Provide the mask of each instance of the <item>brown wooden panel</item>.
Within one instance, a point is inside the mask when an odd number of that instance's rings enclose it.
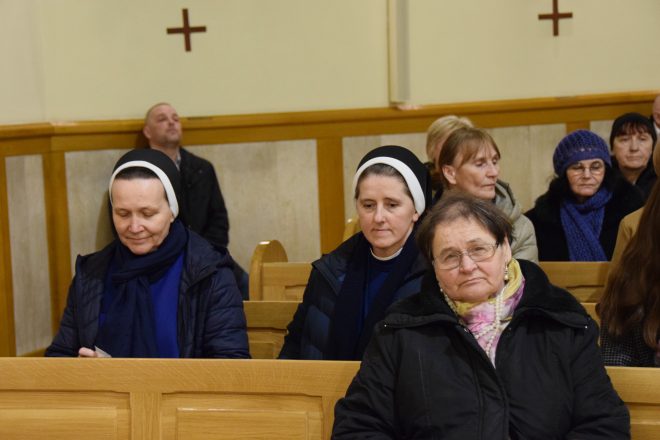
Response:
[[[275,301],[280,300],[301,301],[312,268],[310,263],[286,262],[284,263],[264,263],[261,268],[262,274],[262,294],[263,300],[268,300]]]
[[[69,408],[53,409],[34,409],[22,408],[20,409],[0,409],[0,437],[4,440],[41,440],[45,439],[54,440],[85,440],[89,439],[108,440],[118,439],[116,425],[116,411],[111,408],[89,409],[73,409]]]
[[[247,322],[249,343],[251,356],[256,359],[274,359],[278,356],[284,341],[284,337],[286,333],[286,328],[291,321],[300,302],[294,301],[244,301],[244,308]]]
[[[49,270],[51,293],[51,318],[53,334],[58,330],[61,316],[66,304],[68,289],[72,275],[70,259],[70,243],[68,213],[68,201],[66,175],[66,165],[64,153],[54,152],[43,155],[44,191],[48,245]]]
[[[328,253],[335,249],[342,241],[343,235],[344,210],[343,165],[342,137],[317,139],[317,171],[321,249],[321,253]]]
[[[554,284],[569,291],[581,302],[598,302],[602,294],[607,279],[609,268],[609,262],[545,262],[540,262],[540,266],[548,276],[549,280]]]
[[[294,395],[220,394],[205,393],[192,395],[186,394],[176,394],[165,396],[163,400],[163,440],[174,439],[184,439],[201,440],[221,438],[226,439],[322,439],[323,415],[320,397],[313,397]]]
[[[136,392],[130,393],[131,417],[131,440],[141,440],[156,439],[160,438],[161,429],[161,394],[157,392]]]
[[[0,439],[53,439],[58,440],[81,439],[130,439],[128,394],[78,391],[41,391],[36,387],[24,391],[0,391]]]
[[[611,119],[625,112],[635,111],[647,114],[659,90],[625,93],[614,93],[565,97],[488,101],[424,106],[419,109],[402,111],[395,108],[377,108],[261,114],[214,116],[182,119],[184,131],[184,145],[197,145],[227,143],[304,139],[339,138],[347,136],[355,136],[417,132],[424,132],[430,123],[440,116],[448,114],[461,114],[469,117],[479,126],[488,128],[495,127],[561,123],[583,123],[587,121]],[[26,154],[15,150],[7,152],[2,146],[5,139],[50,138],[47,143],[53,151],[66,151],[125,148],[143,145],[140,133],[143,122],[140,118],[132,120],[89,121],[54,124],[44,123],[7,126],[0,126],[0,155],[13,154]],[[33,150],[32,154],[44,150]]]
[[[568,134],[575,131],[580,129],[589,130],[590,128],[590,121],[577,121],[573,122],[570,122],[566,124],[566,133]]]
[[[0,358],[0,413],[5,417],[0,423],[5,434],[12,435],[16,432],[6,420],[43,426],[42,436],[29,438],[55,438],[73,425],[77,431],[64,438],[74,438],[84,431],[88,438],[106,438],[104,429],[99,428],[99,435],[91,435],[81,428],[81,421],[93,421],[111,419],[104,414],[115,412],[116,438],[175,439],[180,420],[191,438],[208,438],[209,431],[222,421],[231,420],[248,430],[246,435],[260,435],[272,423],[273,415],[280,414],[294,434],[302,431],[301,424],[306,424],[307,438],[330,438],[334,403],[343,395],[359,366],[358,362],[259,360],[117,359],[58,359]],[[660,369],[609,367],[607,371],[615,388],[631,410],[633,439],[656,439],[660,420],[660,387],[652,386],[660,381]],[[161,437],[156,430],[133,429],[129,426],[141,423],[153,424],[160,420]],[[235,431],[228,431],[228,438],[248,438]],[[192,430],[197,420],[202,433]],[[56,428],[61,430],[50,436],[47,430]],[[211,416],[208,420],[201,420],[202,414]],[[253,423],[249,423],[250,414],[254,416]],[[218,427],[224,433],[228,426]],[[161,395],[159,405],[155,394]]]
[[[16,350],[14,315],[13,292],[11,253],[10,241],[7,185],[6,166],[6,161],[3,157],[0,166],[0,356],[15,356]]]

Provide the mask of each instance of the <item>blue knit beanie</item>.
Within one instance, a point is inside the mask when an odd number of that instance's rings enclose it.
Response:
[[[559,176],[563,175],[568,167],[573,164],[582,160],[597,159],[602,159],[607,165],[611,167],[611,158],[607,144],[599,135],[587,130],[577,130],[567,135],[560,141],[555,150],[553,156],[553,162],[555,173]]]

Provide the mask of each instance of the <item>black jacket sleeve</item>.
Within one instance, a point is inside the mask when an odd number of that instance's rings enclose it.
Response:
[[[335,416],[332,439],[389,439],[402,438],[396,427],[395,398],[394,392],[398,363],[395,358],[394,350],[393,332],[379,323],[368,346],[358,372],[348,389],[346,396],[338,401],[335,407]]]
[[[597,325],[590,319],[587,329],[576,336],[576,340],[573,349],[572,363],[574,390],[574,402],[572,428],[565,438],[568,440],[575,439],[630,439],[630,417],[627,408],[614,389],[604,367],[597,343],[598,335]]]

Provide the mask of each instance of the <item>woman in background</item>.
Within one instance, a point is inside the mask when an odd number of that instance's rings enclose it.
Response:
[[[613,124],[610,136],[610,146],[613,154],[612,167],[620,173],[623,177],[640,191],[644,200],[647,199],[657,178],[651,159],[653,148],[657,141],[657,135],[651,121],[639,113],[627,113],[618,117]]]
[[[456,130],[449,136],[440,153],[438,163],[441,170],[444,189],[449,192],[461,192],[483,200],[492,201],[509,219],[513,225],[513,233],[511,245],[514,257],[538,262],[535,233],[532,223],[522,213],[522,208],[515,198],[509,185],[499,179],[499,163],[501,156],[500,152],[494,140],[486,131],[471,127],[464,127]],[[442,203],[442,199],[437,202],[437,197],[433,203]]]
[[[620,227],[615,253],[610,269],[609,279],[597,310],[601,320],[601,349],[606,365],[650,367],[660,367],[660,194],[660,183],[656,182],[644,208],[629,215],[622,223],[629,220],[636,231],[627,240]],[[660,171],[660,154],[656,148],[653,157],[655,168]]]
[[[434,196],[440,197],[443,187],[441,174],[441,170],[438,164],[438,158],[444,144],[451,133],[460,128],[469,127],[473,127],[472,121],[465,117],[459,117],[455,115],[446,115],[435,120],[429,127],[427,131],[426,145],[426,149],[428,160],[426,164],[430,171]]]
[[[394,301],[418,292],[426,264],[415,243],[413,232],[416,224],[429,205],[431,196],[430,180],[428,170],[411,151],[399,146],[384,146],[372,150],[360,161],[353,180],[353,189],[361,232],[354,235],[329,254],[315,261],[302,300],[291,322],[279,357],[285,359],[317,359],[360,360],[375,324],[383,318],[385,311]]]
[[[593,132],[585,130],[577,130],[564,137],[557,146],[553,155],[553,163],[556,176],[549,185],[548,191],[537,199],[534,208],[525,214],[533,223],[536,233],[540,261],[608,261],[612,257],[619,225],[622,218],[642,206],[643,202],[641,196],[633,186],[615,173],[611,166],[611,158],[605,141]]]

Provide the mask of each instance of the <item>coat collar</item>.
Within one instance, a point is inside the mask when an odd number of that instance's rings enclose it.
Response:
[[[563,325],[578,328],[587,326],[590,322],[590,317],[576,299],[568,292],[551,284],[544,273],[536,264],[523,260],[518,260],[525,278],[525,287],[522,299],[514,312],[513,321],[532,316],[545,316]],[[393,305],[390,309],[385,321],[386,325],[396,327],[412,327],[436,323],[458,324],[458,319],[443,299],[436,281],[434,272],[430,269],[425,275],[422,282],[422,291]]]

